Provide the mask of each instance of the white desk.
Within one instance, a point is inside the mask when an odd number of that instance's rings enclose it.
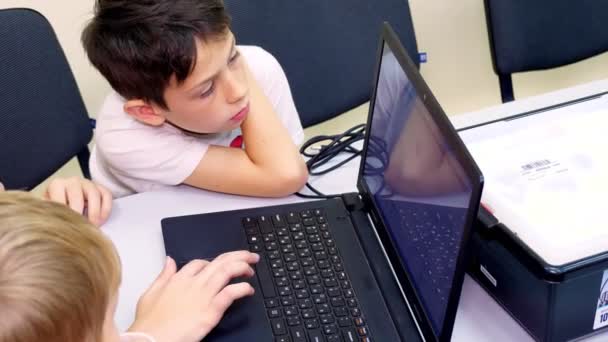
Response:
[[[123,276],[116,318],[119,328],[126,329],[132,321],[137,300],[160,271],[164,260],[164,249],[161,231],[160,220],[165,217],[298,202],[303,200],[293,196],[285,199],[257,199],[213,193],[182,186],[165,191],[144,193],[115,200],[111,218],[102,228],[114,242],[122,261],[123,269]],[[533,340],[494,300],[467,275],[465,279],[452,340],[460,342],[483,341],[516,341],[521,342]],[[592,83],[466,114],[453,117],[452,121],[457,128],[497,119],[526,111],[608,90],[608,80]],[[356,191],[355,182],[359,162],[353,161],[337,171],[313,180],[314,184],[327,193],[336,193]],[[608,332],[585,339],[586,342],[608,341]]]

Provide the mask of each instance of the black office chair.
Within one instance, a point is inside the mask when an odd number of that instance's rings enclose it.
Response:
[[[61,47],[49,22],[39,13],[29,9],[9,9],[0,11],[0,181],[9,189],[17,189],[30,190],[50,176],[73,157],[77,156],[84,176],[89,177],[88,159],[89,153],[87,146],[92,137],[92,126],[72,73]]]
[[[273,54],[285,70],[302,123],[306,127],[334,117],[369,100],[382,21],[389,21],[400,37],[414,62],[418,65],[418,53],[412,21],[407,0],[310,0],[296,1],[274,0],[224,0],[226,6],[233,19],[232,27],[239,44],[259,45]]]
[[[514,100],[513,86],[511,74],[519,72],[548,69],[576,62],[599,54],[608,50],[608,31],[605,26],[608,21],[608,2],[593,0],[535,0],[485,0],[486,17],[494,69],[499,78],[502,101],[506,102]]]

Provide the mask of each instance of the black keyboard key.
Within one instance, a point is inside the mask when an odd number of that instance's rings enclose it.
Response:
[[[300,218],[298,214],[294,212],[289,212],[287,216],[287,222],[291,224],[300,222]]]
[[[337,324],[327,324],[329,325],[324,325],[323,330],[326,335],[336,334],[339,331],[337,326],[335,325]]]
[[[268,216],[263,215],[258,218],[258,222],[259,224],[260,230],[263,234],[268,233],[272,233],[274,229],[271,220]]]
[[[293,236],[294,241],[302,240],[305,239],[305,234],[302,232],[296,232]]]
[[[351,316],[356,317],[362,316],[361,315],[361,313],[359,309],[357,308],[352,308],[351,311]]]
[[[294,289],[298,290],[300,289],[304,289],[306,286],[306,284],[304,280],[295,280],[292,285]]]
[[[304,309],[306,310],[302,310],[301,314],[304,319],[311,319],[316,317],[316,314],[314,309]]]
[[[261,238],[260,237],[259,235],[252,235],[247,237],[248,241],[249,244],[253,244],[260,243]]]
[[[334,309],[335,316],[336,315],[338,317],[348,316],[348,312],[346,308],[347,307],[338,307]]]
[[[287,227],[284,227],[276,229],[276,233],[278,237],[288,236],[289,234],[289,229]]]
[[[326,252],[322,250],[314,253],[316,260],[326,260],[328,257]],[[314,247],[313,248],[314,250]],[[335,268],[335,265],[334,266]]]
[[[325,217],[321,216],[318,216],[317,218],[317,222],[320,224],[326,223],[326,221]]]
[[[265,243],[269,242],[276,241],[276,238],[274,234],[272,233],[268,233],[263,235],[263,240]]]
[[[290,336],[288,335],[283,335],[285,336],[280,336],[275,338],[275,342],[292,342]]]
[[[292,244],[287,244],[289,245],[283,245],[281,248],[282,253],[286,254],[293,253],[295,252],[294,248]]]
[[[298,301],[298,307],[301,309],[309,309],[313,307],[313,303],[311,299],[310,298],[306,298]]]
[[[347,305],[352,308],[357,307],[357,303],[356,299],[352,298],[348,298],[350,299],[347,299]]]
[[[246,228],[250,227],[254,227],[256,226],[256,222],[255,218],[249,217],[245,217],[247,218],[243,218],[242,221],[243,227],[247,227]]]
[[[333,277],[329,277],[324,279],[324,283],[325,287],[337,287],[338,285],[337,280]]]
[[[315,304],[320,304],[327,303],[327,296],[324,294],[320,294],[316,295],[313,295],[313,300]]]
[[[278,259],[274,260],[271,260],[270,263],[271,268],[274,269],[280,268],[284,266],[282,260]]]
[[[307,277],[307,281],[309,285],[321,284],[321,277],[318,276],[320,275],[314,275]]]
[[[291,280],[298,280],[303,279],[303,277],[302,272],[298,270],[298,271],[291,272],[289,276]]]
[[[274,335],[283,335],[287,334],[287,330],[285,326],[285,320],[281,318],[276,318],[278,319],[273,319],[271,320],[271,324]]]
[[[343,289],[349,289],[351,286],[349,281],[347,280],[342,280],[344,281],[340,281],[340,284]]]
[[[275,269],[272,271],[275,278],[285,277],[287,274],[284,268],[278,268],[280,269]]]
[[[341,335],[335,334],[333,335],[327,336],[327,342],[343,342],[343,341],[340,336]]]
[[[279,228],[286,227],[287,225],[287,223],[285,219],[282,215],[278,214],[276,214],[272,216],[272,221],[275,228]]]
[[[336,321],[338,321],[338,325],[341,327],[348,327],[352,325],[352,321],[351,320],[349,317],[341,317]]]
[[[256,252],[254,253],[260,252],[262,251],[262,247],[261,244],[252,244],[249,246],[249,250],[252,252]]]
[[[330,233],[327,231],[322,231],[321,233],[321,237],[324,239],[330,239],[331,237]]]
[[[286,262],[292,262],[297,260],[297,257],[295,253],[286,253],[288,254],[284,254],[284,258]]]
[[[294,306],[288,306],[283,309],[285,314],[285,316],[294,316],[298,314],[298,311],[296,307]]]
[[[269,298],[276,297],[276,294],[272,278],[267,265],[266,260],[262,257],[256,266],[256,272],[261,288],[264,297]]]
[[[321,231],[328,231],[329,229],[328,230],[328,225],[325,223],[321,224],[318,225],[318,226]]]
[[[358,342],[359,340],[358,334],[356,333],[354,329],[350,328],[347,328],[342,330],[342,335],[345,341],[348,342]]]
[[[308,244],[306,240],[300,240],[296,242],[295,245],[297,249],[304,249],[308,247]]]
[[[304,329],[300,327],[296,327],[289,329],[291,330],[291,334],[293,341],[294,342],[307,342],[306,335],[306,333]]]
[[[331,278],[333,277],[333,273],[331,269],[325,269],[321,271],[321,276],[324,278]]]
[[[291,272],[298,270],[300,267],[299,268],[299,263],[296,261],[294,261],[287,264],[287,270]]]
[[[279,237],[279,244],[282,245],[290,244],[291,242],[291,238],[288,236],[283,236]]]
[[[320,304],[316,306],[317,312],[320,314],[326,314],[331,313],[331,307],[328,305],[330,304]]]
[[[317,226],[307,226],[305,230],[307,234],[312,235],[318,234],[319,230],[318,230]]]
[[[300,260],[302,265],[303,266],[305,267],[314,265],[314,260],[310,257],[305,257]]]
[[[279,302],[278,299],[275,298],[265,299],[265,304],[266,308],[273,308],[279,306]]]
[[[337,255],[337,249],[334,247],[328,247],[327,252],[328,250],[328,254],[334,256],[332,255]]]
[[[295,300],[293,296],[285,296],[281,298],[281,302],[284,307],[288,306],[292,306],[295,305]]]
[[[329,297],[336,297],[341,295],[341,293],[340,289],[336,287],[337,288],[331,288],[327,290],[327,293]]]
[[[309,298],[310,296],[307,289],[303,288],[305,289],[302,289],[296,290],[295,294],[297,299],[302,299]]]
[[[269,242],[264,245],[267,252],[268,251],[273,251],[278,249],[279,248],[277,242]]]
[[[316,274],[318,274],[318,271],[316,267],[314,266],[311,266],[304,268],[304,273],[306,276],[310,276]]]
[[[308,331],[309,341],[312,342],[324,342],[326,341],[320,329],[314,329]]]
[[[257,227],[258,226],[255,226],[251,227],[245,228],[246,235],[250,236],[252,235],[256,235],[260,233]]]
[[[305,249],[302,249],[298,252],[298,256],[301,258],[310,258],[312,255],[312,253],[310,249],[308,248],[303,248]]]
[[[322,243],[313,243],[312,242],[311,247],[314,252],[317,252],[324,251],[324,247]]]
[[[308,210],[301,212],[300,215],[303,219],[310,218],[312,217],[312,212],[309,210]]]
[[[331,265],[330,264],[327,260],[320,260],[319,262],[318,260],[317,266],[321,269],[325,269],[330,268]]]
[[[312,234],[314,235],[309,235],[308,240],[311,243],[317,243],[321,241],[321,237],[317,234]]]
[[[344,299],[343,299],[339,297],[335,298],[331,298],[330,302],[333,307],[341,307],[345,306],[345,304]]]
[[[305,320],[305,325],[307,329],[315,329],[319,328],[319,321],[316,319]]]
[[[343,271],[344,271],[344,267],[343,267],[342,263],[335,263],[334,266],[334,270],[338,272]]]
[[[328,247],[334,247],[335,245],[335,241],[332,239],[327,239],[326,238],[325,243]]]
[[[302,324],[302,322],[299,316],[289,316],[291,317],[287,317],[287,325],[290,326],[298,326]]]
[[[290,283],[288,278],[286,277],[281,277],[279,278],[275,278],[275,283],[277,287],[279,287],[288,286]]]
[[[276,318],[281,316],[281,313],[279,308],[273,308],[268,310],[268,316],[271,318]]]
[[[310,288],[312,294],[320,294],[324,292],[324,291],[323,287],[319,284],[315,284],[317,285],[311,285]]]
[[[328,324],[335,322],[334,316],[330,314],[324,314],[319,316],[320,318],[320,322],[325,325]]]
[[[287,296],[292,294],[292,291],[290,287],[289,286],[285,286],[283,287],[279,287],[278,290],[280,296]]]
[[[354,291],[353,293],[352,289],[346,289],[348,290],[344,290],[344,297],[349,298],[354,297]]]
[[[316,225],[316,221],[312,218],[305,218],[302,220],[302,224],[305,226],[311,226]]]
[[[292,232],[302,232],[303,227],[301,223],[296,223],[289,226],[289,230]]]
[[[271,260],[280,259],[280,252],[278,251],[272,251],[268,253],[268,258]]]

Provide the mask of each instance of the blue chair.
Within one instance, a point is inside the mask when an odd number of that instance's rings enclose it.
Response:
[[[84,176],[89,177],[88,159],[90,154],[87,145],[93,136],[92,126],[75,80],[62,49],[49,22],[38,12],[28,9],[9,9],[0,11],[0,181],[9,189],[30,190],[42,182],[76,155]]]
[[[372,84],[378,44],[382,23],[388,20],[400,37],[413,60],[418,64],[418,53],[408,0],[344,0],[340,1],[310,0],[291,1],[279,0],[224,0],[225,4],[232,17],[232,27],[239,44],[258,45],[272,53],[278,60],[285,70],[302,123],[306,127],[329,119],[368,101]]]
[[[499,79],[502,101],[506,102],[514,100],[513,87],[511,73],[548,69],[573,63],[599,54],[608,50],[608,31],[605,26],[608,19],[608,2],[593,0],[538,0],[534,1],[524,0],[485,0],[486,18],[489,36],[494,70]]]

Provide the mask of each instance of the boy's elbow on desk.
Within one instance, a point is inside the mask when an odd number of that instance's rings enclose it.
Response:
[[[275,180],[277,185],[276,192],[273,197],[282,197],[290,195],[302,189],[308,180],[308,171],[305,164],[303,162],[302,165],[295,166],[288,169],[284,169],[277,173]]]

